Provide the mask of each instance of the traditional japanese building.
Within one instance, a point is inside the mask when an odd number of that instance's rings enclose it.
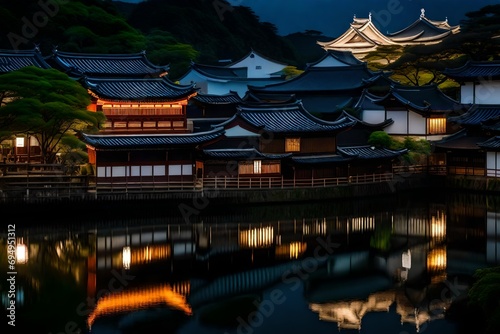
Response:
[[[93,78],[87,77],[82,79],[82,83],[92,97],[92,103],[87,109],[98,112],[103,112],[107,120],[101,133],[129,133],[158,133],[191,132],[187,124],[186,109],[189,99],[197,94],[194,85],[176,85],[166,77],[148,78]]]
[[[446,76],[460,83],[460,102],[464,104],[477,104],[481,105],[500,104],[500,80],[500,61],[469,61],[461,67],[455,68],[446,68],[443,72]]]
[[[56,49],[46,60],[54,67],[74,78],[90,77],[109,78],[148,78],[161,77],[167,75],[169,70],[169,65],[159,66],[154,64],[148,59],[145,51],[137,53],[125,54],[108,54],[63,52]]]
[[[109,186],[119,184],[134,188],[146,189],[171,187],[177,189],[187,185],[187,189],[192,189],[196,164],[196,147],[201,144],[216,140],[224,134],[221,127],[208,132],[187,134],[169,134],[95,135],[83,134],[83,139],[87,146],[89,154],[89,162],[95,169],[95,182],[98,187]]]
[[[320,59],[316,62],[310,63],[302,74],[284,82],[260,87],[253,85],[249,86],[249,93],[256,95],[265,94],[270,95],[274,94],[282,96],[286,94],[293,95],[303,103],[305,109],[321,118],[331,120],[336,119],[344,108],[352,107],[361,94],[364,89],[370,87],[378,79],[387,75],[385,72],[375,72],[368,69],[367,64],[354,59],[350,53],[343,52],[329,51]]]
[[[234,91],[242,98],[248,90],[247,85],[264,85],[272,83],[282,82],[286,80],[283,70],[287,65],[268,58],[259,54],[253,50],[240,60],[223,66],[211,65],[205,65],[192,62],[190,68],[179,80],[182,85],[195,84],[201,93],[213,95],[224,95]]]
[[[441,21],[428,19],[425,15],[425,11],[423,8],[418,19],[408,26],[396,32],[384,34],[375,26],[371,13],[368,18],[358,18],[355,16],[348,29],[340,36],[330,41],[323,42],[319,41],[316,43],[326,50],[342,50],[352,52],[357,58],[362,59],[370,52],[374,51],[380,46],[396,46],[419,45],[426,45],[439,43],[449,35],[458,33],[460,29],[459,25],[454,26],[450,26],[447,19]]]
[[[461,84],[460,97],[461,103],[471,105],[468,109],[460,115],[448,118],[448,122],[456,125],[461,129],[453,135],[440,141],[432,143],[435,149],[433,155],[436,161],[446,165],[449,174],[464,175],[472,175],[498,177],[500,166],[497,161],[497,148],[495,147],[500,128],[500,61],[469,61],[461,67],[450,69],[446,69],[443,73]]]
[[[346,148],[342,152],[338,145],[337,136],[352,129],[358,121],[346,114],[334,121],[321,120],[310,114],[300,101],[283,104],[270,104],[240,105],[235,116],[223,123],[217,125],[225,128],[225,137],[219,141],[203,146],[203,153],[211,158],[215,156],[219,158],[216,162],[212,159],[205,166],[204,175],[208,176],[207,171],[213,175],[227,175],[232,177],[241,175],[258,177],[265,176],[281,176],[286,179],[304,179],[327,178],[347,176],[349,172],[349,162],[361,158],[368,158],[367,154],[362,154],[366,146],[361,146]],[[381,160],[388,162],[396,156],[406,153],[395,150],[390,158],[386,152],[374,148],[369,151],[373,160],[365,160],[360,164],[364,166],[366,172],[372,168],[378,169]],[[226,169],[231,160],[234,166],[229,173]]]
[[[418,86],[406,86],[399,84],[393,83],[388,93],[383,96],[377,96],[365,90],[355,105],[360,114],[360,119],[367,123],[374,124],[379,124],[392,119],[393,123],[384,129],[388,134],[404,136],[415,136],[432,140],[436,140],[457,130],[447,122],[448,117],[457,115],[466,110],[465,106],[444,94],[436,85]]]

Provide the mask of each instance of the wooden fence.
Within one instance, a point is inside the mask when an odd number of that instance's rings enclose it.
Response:
[[[71,172],[67,167],[57,164],[50,165],[34,164],[0,164],[0,198],[12,197],[33,198],[63,198],[93,196],[98,194],[123,193],[195,192],[212,189],[225,190],[241,190],[310,188],[344,186],[342,185],[390,182],[396,177],[422,173],[445,174],[447,168],[430,168],[426,166],[411,166],[397,167],[390,173],[356,175],[330,178],[292,179],[286,179],[282,177],[218,177],[198,179],[192,181],[160,182],[153,181],[147,182],[116,182],[112,181],[106,182],[96,182],[95,176],[75,175],[67,175]]]

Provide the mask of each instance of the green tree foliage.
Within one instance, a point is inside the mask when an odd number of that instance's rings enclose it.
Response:
[[[259,21],[258,17],[249,7],[239,6],[232,7],[224,0],[211,1],[197,0],[151,0],[138,4],[128,17],[128,22],[146,35],[157,29],[167,31],[181,43],[192,45],[199,54],[198,62],[208,64],[215,64],[221,59],[239,59],[245,55],[252,49],[259,51],[272,58],[296,66],[295,48],[285,39],[277,35],[277,29],[273,24]]]
[[[65,74],[55,69],[42,69],[32,66],[28,66],[19,70],[0,75],[0,94],[1,98],[0,117],[0,131],[9,135],[23,134],[33,136],[37,139],[40,146],[44,162],[49,163],[55,162],[57,154],[62,148],[61,143],[68,136],[74,136],[80,131],[85,130],[91,132],[102,124],[105,116],[101,113],[92,112],[85,110],[90,102],[89,94],[78,82],[71,79]]]
[[[430,45],[418,45],[401,48],[390,46],[379,47],[376,51],[369,53],[365,59],[371,68],[388,70],[393,73],[391,78],[404,84],[416,86],[420,86],[433,83],[438,84],[441,89],[449,90],[451,95],[459,85],[442,74],[443,69],[462,66],[468,60],[487,60],[500,59],[500,5],[488,5],[477,11],[466,13],[467,18],[461,21],[461,31],[445,38],[441,43]]]
[[[369,145],[397,150],[402,149],[407,149],[408,151],[403,157],[402,162],[409,164],[424,164],[427,158],[431,153],[431,146],[428,140],[422,139],[416,139],[412,137],[406,137],[399,139],[390,135],[383,131],[375,131],[370,134],[368,141]]]
[[[395,141],[390,135],[383,131],[375,131],[370,134],[368,141],[368,144],[376,147],[391,148],[396,144]]]
[[[480,307],[483,311],[486,318],[485,330],[485,334],[489,334],[498,333],[498,329],[500,325],[500,267],[493,267],[491,268],[477,269],[474,275],[475,281],[468,293],[469,301],[472,307]]]

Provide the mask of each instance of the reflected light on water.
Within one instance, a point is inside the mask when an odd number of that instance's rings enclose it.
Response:
[[[27,245],[24,244],[22,238],[21,240],[17,242],[16,249],[16,263],[19,264],[26,264],[28,261],[28,256],[29,258]]]
[[[131,250],[129,246],[124,246],[126,247],[123,247],[122,255],[123,263],[123,268],[127,270],[128,269],[130,269],[131,259]]]
[[[289,244],[279,245],[276,246],[276,248],[275,253],[277,258],[296,259],[298,259],[305,251],[308,245],[304,242],[293,242]]]
[[[187,301],[185,296],[174,291],[170,285],[166,284],[161,286],[147,287],[135,290],[130,290],[114,294],[105,295],[98,301],[96,306],[92,313],[88,316],[87,324],[90,329],[98,317],[127,312],[132,312],[138,310],[161,306],[167,306],[173,309],[182,311],[188,315],[192,315],[192,310]]]
[[[241,247],[250,248],[260,248],[269,247],[273,245],[274,235],[274,230],[272,226],[263,227],[240,231],[239,238],[239,243]]]
[[[443,212],[439,211],[438,211],[436,216],[433,215],[431,218],[431,237],[438,240],[443,240],[446,236],[446,216]]]

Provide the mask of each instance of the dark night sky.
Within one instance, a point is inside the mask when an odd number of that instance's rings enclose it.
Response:
[[[261,21],[273,23],[278,29],[278,33],[282,35],[309,30],[317,30],[328,36],[335,37],[344,32],[352,21],[353,14],[360,18],[367,18],[370,11],[373,21],[382,33],[399,31],[419,18],[421,8],[425,9],[426,17],[433,20],[443,20],[447,17],[451,25],[459,24],[461,19],[465,18],[465,12],[477,10],[487,5],[500,4],[500,0],[228,0],[231,5],[236,6],[240,5],[252,8]],[[142,0],[121,0],[128,2],[138,2]],[[223,15],[230,15],[229,11]],[[216,0],[204,0],[208,1],[218,1]]]

